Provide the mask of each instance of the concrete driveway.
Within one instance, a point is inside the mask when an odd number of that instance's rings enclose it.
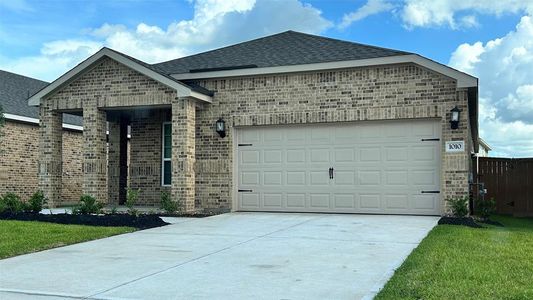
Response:
[[[0,261],[0,299],[54,299],[77,298],[102,299],[348,299],[371,298],[384,284],[392,273],[436,224],[438,217],[260,213],[232,213],[201,219],[183,219],[176,224],[16,257]]]

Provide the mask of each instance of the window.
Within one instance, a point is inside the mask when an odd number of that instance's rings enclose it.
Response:
[[[162,175],[161,181],[163,186],[171,186],[172,170],[171,162],[172,152],[172,124],[169,122],[164,122],[162,128]]]

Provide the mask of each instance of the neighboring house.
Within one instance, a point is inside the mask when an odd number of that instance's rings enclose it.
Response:
[[[0,196],[10,191],[27,200],[33,193],[39,189],[38,167],[39,147],[39,108],[28,106],[27,98],[48,85],[46,82],[0,70],[0,104],[3,108],[6,123],[3,129],[2,145],[0,147]],[[66,115],[58,134],[62,136],[63,144],[62,149],[64,161],[62,168],[62,174],[63,184],[61,194],[62,202],[70,203],[78,201],[81,194],[81,155],[82,137],[81,117]]]
[[[158,205],[161,191],[166,191],[188,211],[207,209],[255,211],[329,212],[438,215],[447,212],[445,198],[468,195],[471,167],[470,151],[478,148],[477,108],[478,79],[416,54],[288,31],[278,34],[158,64],[151,65],[107,48],[101,50],[56,80],[29,99],[29,105],[40,106],[42,122],[40,180],[49,198],[61,201],[62,182],[61,171],[61,118],[64,111],[84,115],[83,165],[83,192],[111,204],[117,204],[123,200],[126,185],[140,190],[140,204]],[[106,150],[106,121],[109,122],[109,155]],[[128,125],[131,129],[130,150],[126,145]],[[458,121],[451,124],[451,114],[457,110]]]
[[[477,154],[478,157],[485,157],[489,156],[489,151],[493,150],[492,149],[486,141],[485,141],[481,138],[479,138],[479,150]]]

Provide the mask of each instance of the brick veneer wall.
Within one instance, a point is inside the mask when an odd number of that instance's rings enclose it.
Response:
[[[471,140],[468,122],[466,91],[458,90],[455,80],[412,64],[400,64],[387,66],[355,68],[331,71],[197,80],[197,83],[215,92],[213,103],[196,110],[195,129],[190,128],[190,120],[182,121],[173,117],[173,124],[181,126],[184,132],[173,132],[173,137],[188,139],[183,143],[173,140],[174,153],[182,153],[184,157],[173,157],[173,174],[186,184],[181,191],[174,180],[173,190],[184,197],[189,197],[188,183],[193,179],[195,192],[194,208],[231,208],[233,193],[233,184],[232,180],[233,126],[248,126],[272,125],[425,118],[436,118],[442,121],[442,168],[441,181],[443,198],[466,195],[468,190],[469,153],[448,154],[444,152],[444,140],[465,140],[469,150]],[[191,109],[189,100],[180,100],[174,91],[110,59],[103,59],[97,66],[44,101],[44,108],[48,110],[78,110],[90,104],[100,107],[167,106],[174,113],[180,113],[184,109]],[[132,125],[132,137],[130,165],[130,184],[132,188],[144,186],[146,204],[157,203],[159,194],[155,184],[160,182],[160,152],[161,118],[147,118]],[[461,124],[458,130],[451,130],[449,124],[449,111],[456,105],[463,109]],[[214,131],[213,124],[221,116],[228,124],[228,136],[222,140]],[[142,170],[134,171],[135,165],[143,162],[151,165]],[[180,176],[192,167],[196,170],[194,176]],[[136,132],[145,137],[142,142],[134,142]],[[194,145],[190,144],[190,134],[195,136]],[[192,205],[187,201],[187,209]]]
[[[135,112],[132,117],[131,125],[129,183],[131,189],[140,189],[139,200],[139,205],[155,206],[159,205],[162,191],[170,192],[170,187],[161,187],[162,140],[162,125],[164,121],[170,121],[170,110],[140,110]]]
[[[38,190],[38,165],[39,143],[39,128],[36,124],[32,124],[10,121],[8,119],[3,130],[5,134],[1,148],[2,152],[0,155],[0,194],[2,195],[8,192],[13,192],[18,195],[23,199],[28,199],[34,192]],[[77,131],[63,130],[63,187],[61,195],[61,201],[55,204],[60,205],[70,204],[78,202],[81,195],[81,157],[82,133]]]
[[[197,112],[196,153],[196,206],[203,208],[231,208],[232,196],[232,150],[233,126],[249,126],[316,123],[424,118],[438,118],[442,120],[442,168],[441,179],[443,199],[468,194],[469,153],[448,154],[444,152],[444,140],[464,140],[468,144],[471,140],[468,124],[466,91],[457,90],[455,80],[411,64],[387,66],[355,68],[335,71],[202,80],[195,82],[215,92],[214,100],[212,104]],[[452,131],[449,124],[449,111],[456,105],[462,109],[460,128]],[[213,124],[221,116],[227,121],[229,137],[222,139],[213,131]]]

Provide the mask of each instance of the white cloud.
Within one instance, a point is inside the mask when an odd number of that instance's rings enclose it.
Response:
[[[522,12],[533,13],[533,1],[529,0],[434,0],[430,1],[424,0],[405,0],[405,4],[402,9],[400,14],[405,26],[409,28],[420,27],[443,26],[448,26],[453,29],[477,26],[477,21],[474,15],[470,14],[459,17],[459,22],[456,15],[468,12],[474,12],[499,16],[508,13],[517,13]]]
[[[533,156],[533,18],[529,16],[523,16],[515,29],[504,36],[484,43],[480,42],[460,45],[451,56],[449,65],[477,76],[480,81],[480,135],[495,148],[494,154],[509,156]]]
[[[366,4],[362,6],[355,11],[344,15],[342,21],[337,27],[342,29],[349,26],[353,23],[372,15],[387,11],[389,11],[395,7],[387,1],[383,0],[369,0]]]
[[[311,33],[319,33],[333,25],[322,16],[320,11],[309,4],[305,4],[297,0],[195,0],[193,19],[174,22],[163,28],[142,23],[133,28],[120,24],[104,24],[98,28],[85,31],[80,40],[65,40],[53,41],[44,45],[38,56],[9,59],[0,55],[0,68],[46,80],[53,80],[102,47],[107,46],[147,62],[152,63],[168,60],[254,38],[291,29]]]

